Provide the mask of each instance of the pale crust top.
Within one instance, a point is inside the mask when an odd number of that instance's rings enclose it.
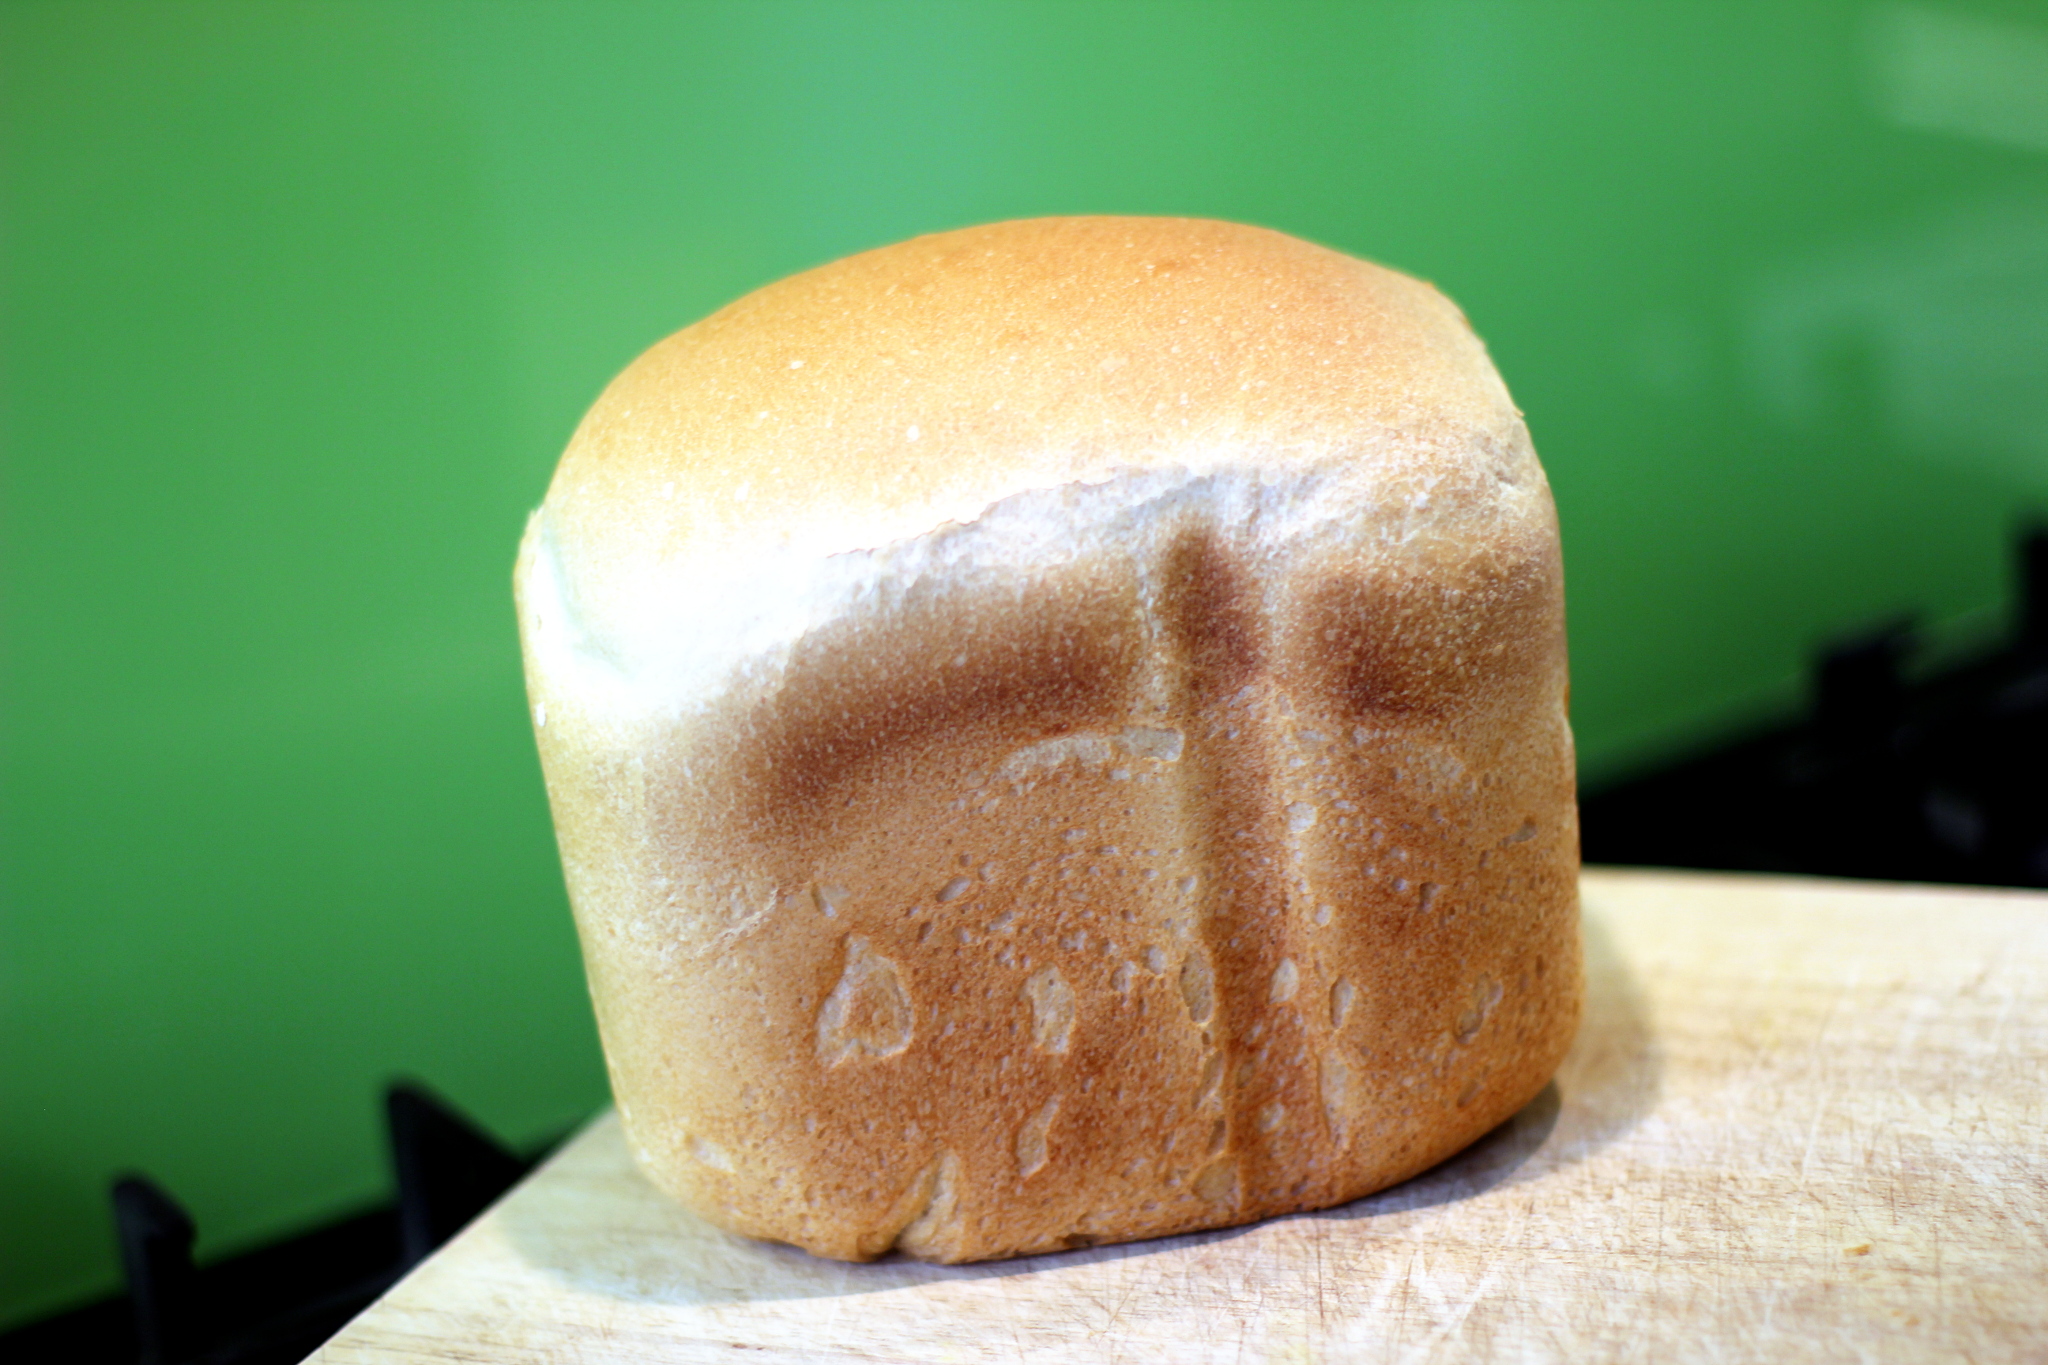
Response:
[[[578,606],[600,630],[647,565],[680,555],[720,559],[791,547],[816,555],[876,547],[976,515],[1020,490],[1105,480],[1114,471],[1290,468],[1355,457],[1367,437],[1400,432],[1461,460],[1527,443],[1508,394],[1458,308],[1426,283],[1272,230],[1208,220],[1096,217],[1017,221],[936,234],[847,258],[762,288],[649,349],[608,387],[574,436],[547,495],[546,521],[579,586]]]

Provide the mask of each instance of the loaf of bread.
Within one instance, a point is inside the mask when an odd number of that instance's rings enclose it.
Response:
[[[1551,498],[1518,412],[1458,309],[1423,282],[1269,230],[1194,219],[1078,218],[1015,222],[925,237],[830,264],[760,290],[650,349],[609,386],[576,433],[522,545],[515,578],[534,722],[614,1092],[633,1152],[651,1180],[719,1226],[839,1258],[983,1259],[1207,1228],[1352,1200],[1438,1163],[1528,1103],[1560,1063],[1580,1014],[1576,825],[1558,544]]]

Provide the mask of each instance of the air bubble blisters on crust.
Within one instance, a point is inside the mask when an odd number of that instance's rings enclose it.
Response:
[[[1214,973],[1206,953],[1196,950],[1187,954],[1183,961],[1179,977],[1179,990],[1190,1020],[1197,1025],[1207,1023],[1213,1015],[1215,1000]]]
[[[816,1032],[818,1056],[828,1065],[836,1065],[854,1057],[886,1058],[894,1056],[910,1046],[914,1028],[914,1013],[896,965],[873,951],[865,938],[851,935],[846,941],[845,970],[818,1012]]]
[[[1056,1095],[1044,1103],[1025,1123],[1019,1131],[1015,1146],[1018,1176],[1023,1179],[1033,1176],[1045,1166],[1049,1158],[1049,1136],[1060,1106],[1060,1097]]]
[[[1030,1005],[1032,1017],[1032,1041],[1041,1051],[1062,1054],[1067,1052],[1075,1020],[1075,994],[1056,967],[1047,966],[1034,973],[1025,984],[1024,993]]]

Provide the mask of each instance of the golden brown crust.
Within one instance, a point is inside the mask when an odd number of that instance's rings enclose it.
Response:
[[[1442,1160],[1533,1097],[1568,1046],[1579,1012],[1575,829],[1556,534],[1547,492],[1514,409],[1456,310],[1416,281],[1265,230],[1185,220],[1073,219],[996,225],[875,251],[769,287],[656,347],[613,383],[578,433],[523,547],[517,581],[538,734],[616,1094],[638,1157],[653,1179],[722,1225],[849,1259],[890,1250],[959,1261],[1188,1230],[1349,1200]]]

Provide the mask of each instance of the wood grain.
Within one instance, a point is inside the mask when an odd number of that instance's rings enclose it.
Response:
[[[317,1354],[320,1365],[416,1362],[977,1361],[2048,1360],[2048,895],[1722,876],[1589,871],[1583,880],[1591,997],[1584,1031],[1554,1085],[1516,1119],[1436,1171],[1350,1206],[1225,1231],[985,1265],[841,1264],[719,1233],[666,1201],[637,1176],[607,1115]]]

